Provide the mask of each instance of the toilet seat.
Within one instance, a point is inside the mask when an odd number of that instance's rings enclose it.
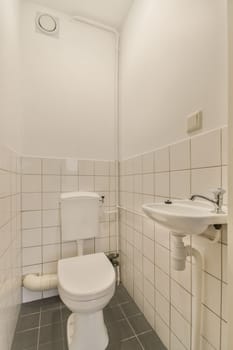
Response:
[[[64,296],[65,294],[70,300],[87,302],[101,298],[112,292],[115,288],[115,271],[112,265],[104,253],[98,253],[96,254],[87,255],[71,258],[63,259],[58,262],[58,278],[59,288]]]

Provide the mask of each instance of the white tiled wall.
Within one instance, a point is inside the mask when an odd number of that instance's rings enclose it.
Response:
[[[3,349],[10,350],[15,328],[21,301],[21,236],[20,213],[20,159],[15,153],[4,147],[0,146],[0,243],[0,327],[0,348]]]
[[[116,251],[117,246],[116,227],[116,199],[116,167],[115,162],[68,159],[50,159],[22,158],[22,248],[23,274],[32,273],[55,273],[57,269],[57,261],[61,258],[73,256],[77,254],[76,242],[67,242],[63,243],[61,238],[59,208],[59,200],[61,192],[79,191],[94,191],[105,196],[104,213],[101,217],[100,230],[100,236],[95,239],[91,239],[85,242],[85,253]],[[27,301],[49,296],[57,291],[37,293],[23,289],[23,301]]]
[[[174,271],[171,266],[171,239],[169,231],[154,223],[143,215],[141,205],[147,202],[162,201],[167,198],[176,199],[187,198],[194,193],[212,196],[211,189],[223,186],[227,191],[227,128],[223,127],[176,143],[147,154],[139,155],[135,157],[121,162],[120,167],[120,204],[122,208],[120,212],[120,240],[122,280],[126,287],[137,303],[168,349],[173,350],[191,350],[192,320],[192,300],[195,293],[194,267],[188,261],[186,270],[182,272]],[[227,235],[225,227],[221,242],[214,244],[200,237],[194,237],[191,242],[189,237],[185,238],[187,244],[191,244],[201,252],[205,259],[204,273],[205,289],[202,307],[203,311],[202,350],[226,350],[227,306],[226,298],[227,286],[226,264],[227,258]],[[227,203],[227,195],[225,195],[224,203]]]

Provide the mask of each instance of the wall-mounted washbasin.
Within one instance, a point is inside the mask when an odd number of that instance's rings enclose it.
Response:
[[[198,200],[199,201],[185,200],[175,200],[173,201],[167,201],[163,203],[156,203],[144,204],[142,208],[146,215],[158,223],[162,225],[171,230],[173,234],[184,235],[195,235],[202,234],[211,225],[219,225],[227,223],[227,210],[224,206],[222,213],[216,213],[212,204],[210,203]]]

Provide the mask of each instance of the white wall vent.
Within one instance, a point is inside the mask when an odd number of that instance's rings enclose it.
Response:
[[[36,20],[36,31],[50,36],[58,37],[59,33],[59,19],[49,14],[45,13],[37,13]]]

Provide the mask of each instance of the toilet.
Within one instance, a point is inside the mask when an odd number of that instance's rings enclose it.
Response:
[[[83,255],[83,251],[84,241],[98,236],[99,232],[99,206],[100,198],[98,194],[89,192],[75,192],[61,195],[61,215],[62,241],[77,241],[78,251],[78,256],[60,260],[58,263],[58,288],[59,294],[63,302],[72,312],[67,323],[67,334],[69,350],[105,350],[108,345],[109,339],[103,316],[103,309],[109,302],[113,296],[115,291],[115,271],[109,260],[104,253],[100,253]]]

